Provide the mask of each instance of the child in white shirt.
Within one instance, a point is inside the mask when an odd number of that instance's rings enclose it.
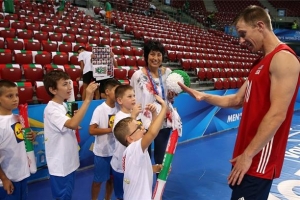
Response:
[[[105,82],[104,91],[106,96],[106,100],[94,110],[90,124],[89,131],[91,135],[95,136],[95,141],[93,146],[94,160],[94,177],[91,192],[92,200],[97,200],[100,190],[102,182],[106,181],[106,188],[105,199],[111,199],[113,188],[113,182],[111,174],[111,167],[110,163],[115,146],[115,139],[113,135],[112,130],[115,115],[117,112],[117,108],[115,105],[115,90],[121,83],[115,79],[110,79]]]
[[[153,120],[149,127],[148,131],[139,123],[134,119],[130,117],[123,119],[117,123],[114,129],[114,134],[118,141],[123,145],[127,147],[123,154],[123,160],[124,180],[123,184],[124,192],[124,200],[151,200],[152,193],[153,175],[153,171],[158,173],[161,169],[161,164],[156,168],[152,168],[151,160],[149,154],[147,150],[150,145],[157,135],[164,121],[167,109],[166,104],[162,98],[157,95],[155,95],[156,100],[161,104],[161,110],[159,114]]]

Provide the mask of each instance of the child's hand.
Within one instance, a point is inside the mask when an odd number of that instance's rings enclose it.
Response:
[[[135,118],[139,115],[138,114],[142,112],[142,108],[141,104],[135,104],[133,107],[132,112],[131,110],[131,115],[134,119]]]
[[[178,96],[178,94],[172,91],[168,90],[167,97],[170,102],[174,102],[174,97]]]
[[[4,179],[6,180],[2,180],[3,185],[3,189],[7,192],[8,195],[12,194],[14,190],[14,187],[12,183],[9,179]]]
[[[93,100],[94,94],[94,93],[96,90],[97,88],[98,90],[98,84],[93,81],[93,82],[90,83],[86,89],[86,99],[89,100]]]
[[[165,105],[165,101],[158,95],[155,95],[156,100],[159,104],[164,105]]]
[[[157,164],[152,166],[154,174],[155,173],[160,173],[162,169],[163,166],[161,164]]]
[[[157,109],[155,105],[153,104],[147,104],[145,108],[145,109],[150,111],[152,114],[156,113]]]
[[[26,134],[26,139],[27,139],[33,142],[34,140],[35,142],[36,133],[37,132],[35,132],[31,130],[31,131]]]

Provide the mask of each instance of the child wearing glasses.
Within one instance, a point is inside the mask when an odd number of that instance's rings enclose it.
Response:
[[[104,89],[105,94],[107,98],[103,103],[96,107],[93,113],[90,123],[89,131],[90,135],[95,136],[95,140],[93,148],[94,158],[94,176],[91,190],[91,194],[92,200],[97,200],[100,190],[102,183],[106,181],[106,188],[105,199],[111,199],[113,188],[112,171],[110,163],[115,146],[115,139],[112,132],[114,117],[118,110],[115,104],[115,89],[121,85],[121,83],[115,79],[110,79],[105,82]]]
[[[162,98],[155,94],[156,101],[162,105],[161,110],[159,114],[154,118],[149,127],[148,131],[137,121],[133,118],[129,117],[123,119],[118,122],[114,128],[114,134],[118,141],[123,145],[127,147],[123,154],[122,164],[124,172],[124,180],[123,184],[124,194],[124,200],[151,200],[152,192],[153,176],[153,172],[159,172],[161,169],[161,165],[156,165],[152,167],[151,160],[149,154],[147,150],[150,145],[157,135],[163,123],[166,114],[167,108],[166,104]]]
[[[137,120],[141,125],[142,121],[147,127],[151,121],[149,114],[146,117],[141,114],[142,110],[141,105],[136,103],[134,90],[133,90],[132,86],[128,85],[120,85],[115,91],[115,97],[117,102],[121,109],[116,113],[114,121],[114,125],[124,118],[131,117]],[[126,147],[116,140],[115,150],[114,151],[111,162],[113,176],[114,176],[113,183],[114,181],[114,189],[115,195],[118,200],[123,200],[123,179],[124,173],[123,175],[122,161],[123,153]],[[156,109],[154,105],[150,104],[146,106],[144,113],[151,113],[151,114],[156,115]]]

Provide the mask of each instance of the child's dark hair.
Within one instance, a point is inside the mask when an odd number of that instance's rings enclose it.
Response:
[[[57,89],[57,82],[62,79],[65,80],[66,80],[70,79],[69,75],[65,72],[60,70],[52,70],[45,75],[43,80],[44,86],[48,94],[52,97],[54,97],[54,95],[50,92],[50,88],[55,89]]]
[[[14,88],[18,86],[13,82],[8,80],[0,80],[0,96],[1,96],[3,92],[3,88]]]
[[[121,85],[117,87],[115,91],[115,97],[116,99],[119,98],[123,97],[126,91],[130,90],[134,90],[132,86],[130,85]]]
[[[146,63],[147,67],[148,65],[148,61],[149,53],[152,51],[159,51],[162,55],[163,58],[165,54],[165,50],[163,44],[156,40],[148,40],[144,45],[144,59]]]
[[[122,145],[127,146],[128,146],[128,143],[126,139],[126,136],[129,135],[129,129],[128,124],[133,121],[133,118],[129,117],[125,118],[124,118],[118,122],[115,126],[113,131],[116,138]]]
[[[77,49],[77,53],[78,52],[82,50],[86,50],[86,48],[82,46],[81,46]]]
[[[118,86],[122,84],[117,80],[113,78],[110,79],[108,79],[104,84],[104,90],[112,88],[116,86]]]

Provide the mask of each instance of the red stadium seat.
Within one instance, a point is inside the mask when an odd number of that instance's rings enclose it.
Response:
[[[68,35],[69,34],[73,34],[74,35],[78,34],[78,28],[72,27],[68,27],[67,30]]]
[[[119,56],[115,57],[115,58],[117,62],[118,66],[125,66],[126,65],[125,58],[124,56]]]
[[[183,57],[180,61],[182,68],[187,71],[190,69],[190,63],[189,59],[184,59]]]
[[[63,38],[61,33],[56,33],[52,32],[54,33],[49,33],[49,40],[52,41],[58,41],[56,42],[61,41],[62,41]]]
[[[128,72],[128,79],[131,79],[132,75],[137,71],[139,70],[137,69],[129,69]]]
[[[33,38],[40,41],[41,43],[43,40],[47,41],[49,36],[48,32],[44,32],[40,31],[41,32],[35,32]]]
[[[21,39],[13,38],[8,38],[6,39],[7,45],[7,49],[14,50],[22,50],[24,49],[24,45],[22,40]]]
[[[48,73],[50,71],[54,70],[58,70],[65,71],[64,66],[62,65],[50,64],[48,64],[44,66],[46,73]]]
[[[110,32],[108,31],[109,32],[101,31],[100,34],[101,37],[106,38],[110,38]]]
[[[71,80],[76,81],[77,79],[78,78],[82,76],[82,71],[79,65],[64,65],[65,73],[66,71],[69,75],[71,79]]]
[[[136,58],[135,56],[125,56],[125,60],[126,66],[136,66],[137,65]]]
[[[56,52],[58,48],[58,46],[57,42],[53,41],[55,42],[49,41],[42,41],[42,45],[43,51],[52,52]]]
[[[135,48],[133,49],[134,51],[134,55],[137,56],[144,56],[144,52],[142,48]]]
[[[223,83],[221,79],[219,78],[213,78],[214,86],[215,89],[219,90],[223,89]]]
[[[72,43],[76,41],[75,35],[71,34],[63,34],[63,42],[68,42]]]
[[[50,64],[52,61],[52,57],[51,53],[50,53],[46,51],[38,51],[33,53],[35,53],[35,55],[33,55],[35,60],[35,63],[38,64],[43,65]]]
[[[60,52],[66,52],[64,53],[72,52],[72,43],[68,42],[59,42],[58,44],[58,48]]]
[[[130,47],[124,47],[123,50],[124,55],[127,56],[125,55],[130,56],[134,56],[135,54],[132,48]]]
[[[137,65],[137,66],[141,67],[139,66],[145,67],[146,65],[146,61],[145,63],[144,57],[136,57]]]
[[[69,27],[70,25],[70,21],[69,20],[65,21],[63,21],[65,20],[61,21],[57,24],[61,27]]]
[[[101,45],[104,45],[102,46],[106,45],[110,46],[110,39],[108,38],[104,38],[102,39],[101,40]]]
[[[8,64],[12,63],[12,53],[10,49],[0,49],[0,64]]]
[[[176,52],[174,51],[167,51],[167,55],[169,60],[172,62],[176,61]]]
[[[26,23],[27,30],[38,31],[40,31],[40,25],[36,23]]]
[[[25,29],[21,31],[18,31],[17,36],[18,38],[23,39],[32,39],[33,35],[33,32],[31,30],[27,30]]]
[[[78,60],[78,53],[69,53],[69,59],[71,64],[74,65],[80,65],[79,61]]]
[[[82,29],[78,31],[78,34],[81,35],[89,36],[90,34],[88,29]]]
[[[80,23],[74,22],[70,22],[70,27],[76,28],[80,28]]]
[[[44,32],[49,32],[47,33],[51,32],[54,32],[54,27],[51,25],[44,25],[46,24],[42,25],[41,26],[40,30]]]
[[[60,65],[70,64],[68,62],[68,54],[67,54],[63,52],[52,52],[52,58],[53,64]]]
[[[91,36],[100,37],[100,31],[98,30],[90,30],[90,34]]]
[[[0,20],[0,27],[6,28],[10,28],[10,21],[8,20]]]
[[[58,26],[54,28],[54,32],[57,33],[66,33],[66,27],[62,26]]]
[[[120,34],[118,33],[113,33],[113,35],[112,33],[110,37],[116,39],[120,39]]]
[[[21,50],[14,50],[15,58],[15,63],[20,64],[29,64],[33,63],[33,56],[31,51]]]
[[[100,45],[100,41],[99,37],[90,37],[88,41],[89,44],[93,44]]]
[[[122,43],[121,39],[113,39],[111,42],[111,46],[121,46],[122,44]]]
[[[131,41],[129,40],[122,40],[122,46],[125,47],[131,47]]]
[[[34,18],[33,21],[34,23],[38,24],[42,25],[40,24],[45,24],[46,22],[46,18],[38,17],[36,18]]]
[[[88,32],[90,28],[90,24],[86,23],[82,23],[80,27],[84,30],[88,30]]]
[[[15,20],[13,21],[18,20],[18,15],[16,14],[9,14],[5,16],[5,19],[8,20]]]
[[[21,66],[24,72],[24,76],[26,80],[27,81],[31,81],[29,82],[34,83],[36,81],[41,81],[43,80],[44,72],[42,66],[38,64],[25,64]]]
[[[25,29],[26,25],[25,22],[21,21],[13,21],[11,24],[11,28],[14,29]]]
[[[88,43],[88,37],[84,35],[77,35],[76,38],[76,42],[81,43]]]
[[[15,29],[7,28],[3,29],[0,31],[0,37],[3,37],[4,39],[7,38],[15,38],[16,34],[16,33]]]
[[[0,75],[1,77],[5,77],[5,79],[9,80],[14,82],[21,81],[22,77],[22,72],[19,65],[17,64],[7,64],[5,65],[0,67],[1,71],[0,69]]]
[[[58,24],[58,20],[54,19],[48,19],[46,22],[47,25],[57,26]]]
[[[18,87],[19,100],[19,104],[31,104],[33,101],[33,96],[34,92],[33,87],[31,82],[16,82],[16,83]]]
[[[44,86],[43,82],[39,81],[37,81],[36,83],[35,81],[35,86],[36,96],[38,101],[44,104],[46,104],[52,99],[48,93],[47,92]]]
[[[123,55],[123,49],[122,48],[118,46],[114,46],[113,48],[112,46],[112,52],[116,55]]]
[[[5,45],[4,38],[0,38],[0,49],[4,49],[5,47]]]
[[[118,79],[119,80],[127,80],[127,71],[126,69],[118,68],[114,68],[114,78]]]

